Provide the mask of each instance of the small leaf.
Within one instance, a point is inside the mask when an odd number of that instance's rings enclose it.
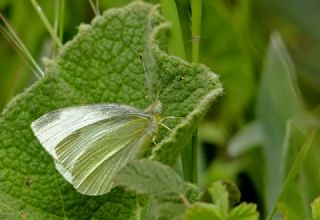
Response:
[[[164,202],[160,203],[155,203],[153,208],[152,211],[152,217],[157,220],[166,220],[181,219],[182,217],[182,216],[186,210],[186,206],[180,203],[168,202]]]
[[[133,190],[141,194],[146,194],[154,196],[161,199],[164,198],[172,197],[172,193],[175,193],[177,197],[179,194],[184,193],[184,183],[181,177],[170,167],[159,162],[144,159],[134,161],[129,164],[120,171],[115,178],[115,182],[120,185],[125,187],[128,189]]]
[[[315,199],[311,206],[312,208],[312,219],[315,220],[320,220],[320,197],[319,197]]]
[[[227,220],[258,220],[259,215],[256,209],[256,205],[252,204],[249,204],[243,203],[231,210],[228,216]]]
[[[224,218],[222,217],[219,209],[216,205],[198,202],[198,203],[193,204],[188,210],[185,217],[185,220],[223,220]]]
[[[212,188],[211,186],[208,190],[211,197],[214,202],[214,203],[218,208],[221,214],[221,216],[226,217],[228,212],[229,206],[229,199],[228,201],[229,194],[227,190],[225,185],[220,181],[213,183]]]

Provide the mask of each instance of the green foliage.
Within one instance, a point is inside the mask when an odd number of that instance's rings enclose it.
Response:
[[[208,64],[208,66],[221,74],[221,81],[224,82],[225,94],[218,103],[218,108],[212,108],[213,114],[211,114],[206,122],[207,127],[200,127],[200,131],[206,128],[211,130],[209,135],[203,134],[203,138],[207,141],[222,145],[226,144],[233,128],[241,126],[245,111],[252,99],[254,86],[254,70],[255,60],[262,55],[260,44],[265,41],[265,37],[260,37],[264,32],[263,28],[256,30],[259,24],[255,24],[259,21],[256,17],[250,19],[254,10],[252,1],[246,1],[240,1],[238,5],[231,7],[223,1],[203,1],[203,16],[202,35],[200,45],[200,61]],[[251,50],[253,44],[260,49],[256,52]],[[256,56],[252,57],[254,52]]]
[[[194,220],[198,219],[205,220],[213,219],[224,220],[222,219],[235,220],[239,219],[248,220],[258,219],[258,215],[255,205],[243,203],[233,208],[230,202],[230,197],[234,197],[233,193],[237,194],[238,192],[229,186],[230,191],[227,190],[227,186],[221,182],[214,182],[208,191],[213,202],[213,204],[201,202],[190,199],[190,191],[199,195],[198,189],[189,187],[189,191],[183,188],[183,180],[172,168],[158,162],[144,159],[142,160],[132,162],[122,169],[118,174],[115,181],[120,185],[139,194],[149,195],[152,199],[152,208],[150,212],[155,219],[179,219],[183,218],[187,220]]]
[[[247,204],[243,203],[231,210],[229,214],[227,219],[230,220],[254,220],[258,219],[259,216],[256,210],[256,205],[252,204]]]
[[[220,212],[220,217],[221,215],[224,219],[226,217],[229,209],[229,202],[228,200],[229,194],[225,186],[220,182],[215,182],[217,183],[213,183],[212,188],[211,186],[208,190],[211,197],[215,205],[218,207]]]
[[[266,160],[268,180],[266,186],[266,201],[267,207],[271,207],[280,191],[282,182],[281,165],[282,146],[283,146],[287,121],[292,117],[297,116],[302,113],[303,108],[301,103],[299,91],[297,88],[296,79],[294,73],[294,68],[287,52],[284,44],[280,36],[276,33],[272,35],[271,39],[265,60],[257,107],[257,114],[265,135],[264,151]],[[273,84],[273,88],[270,92],[269,86]],[[286,107],[280,104],[286,102]],[[277,106],[282,106],[281,108],[277,108]]]
[[[200,193],[196,186],[189,184],[184,184],[183,179],[170,167],[158,162],[145,159],[137,160],[132,162],[122,169],[116,176],[115,181],[117,184],[137,193],[150,196],[152,198],[151,203],[151,209],[150,211],[152,218],[167,220],[181,217],[189,204],[189,201],[196,201]]]
[[[180,21],[183,37],[179,31],[175,43],[168,44],[173,29],[156,13],[149,13],[152,6],[142,9],[130,10],[126,6],[120,10],[127,19],[115,19],[101,36],[102,17],[90,22],[94,15],[88,0],[65,0],[65,11],[60,11],[64,16],[63,22],[58,25],[63,31],[63,42],[68,42],[58,54],[52,47],[53,43],[43,23],[29,1],[1,0],[0,13],[5,16],[38,62],[44,57],[58,56],[46,63],[47,75],[20,95],[11,98],[36,81],[35,77],[0,33],[0,109],[11,100],[0,117],[0,219],[161,219],[184,219],[187,208],[180,197],[173,196],[160,201],[153,196],[139,195],[116,188],[107,195],[96,197],[80,196],[55,170],[50,159],[34,138],[29,128],[31,122],[39,116],[53,109],[84,103],[101,102],[125,103],[143,109],[151,103],[147,98],[146,80],[137,54],[142,53],[151,79],[154,98],[159,93],[161,101],[166,104],[162,116],[182,116],[183,118],[169,119],[162,122],[172,129],[172,133],[161,128],[155,146],[150,147],[145,156],[173,165],[181,151],[191,144],[192,134],[212,100],[203,97],[212,91],[212,74],[206,67],[186,63],[162,52],[171,51],[171,47],[185,48],[185,59],[204,63],[219,74],[224,87],[224,94],[212,105],[198,130],[199,155],[199,168],[190,163],[188,169],[199,172],[199,185],[201,189],[210,188],[215,180],[234,181],[242,191],[242,201],[255,202],[260,213],[260,219],[264,219],[274,205],[280,217],[292,220],[311,219],[316,214],[320,187],[319,163],[320,149],[320,132],[316,133],[308,154],[292,181],[284,186],[284,181],[300,154],[301,148],[311,132],[320,128],[320,67],[319,63],[320,51],[319,29],[316,24],[319,19],[319,4],[317,0],[225,1],[202,1],[202,9],[193,5],[201,1],[176,0],[177,12],[171,24]],[[198,186],[184,183],[185,196],[189,201],[194,214],[215,219],[219,214],[212,208],[215,204],[200,202],[201,191]],[[55,6],[58,1],[51,2],[38,0],[52,27],[57,20]],[[131,0],[99,0],[100,9],[121,7],[131,2]],[[252,204],[242,208],[229,210],[227,215],[235,215],[240,219],[241,214],[256,208]],[[233,208],[240,196],[227,185],[229,207]],[[114,9],[108,12],[118,17],[120,9]],[[191,37],[201,28],[200,38]],[[149,62],[153,57],[156,62],[150,67]],[[126,20],[132,20],[133,25],[127,26]],[[286,189],[277,203],[282,188]],[[77,28],[81,22],[90,23]],[[162,3],[158,0],[149,0],[155,3]],[[179,163],[176,167],[181,174]]]
[[[197,202],[191,205],[188,209],[186,215],[186,220],[194,220],[198,219],[203,220],[207,220],[211,219],[218,220],[257,220],[259,216],[258,212],[256,210],[256,205],[252,204],[241,203],[241,204],[231,209],[228,197],[230,196],[225,185],[221,182],[215,182],[208,190],[210,194],[213,204],[210,204],[201,202]]]
[[[282,188],[277,199],[273,208],[270,213],[270,214],[267,219],[269,219],[271,220],[275,211],[276,205],[277,204],[279,200],[281,200],[284,193],[288,190],[294,179],[297,175],[301,169],[304,162],[308,153],[309,153],[314,137],[315,133],[314,131],[306,141],[304,145],[302,146],[300,151],[292,165],[292,166],[285,180]]]
[[[202,203],[198,202],[200,203],[196,203],[189,208],[185,218],[187,220],[197,220],[195,219],[202,220],[210,220],[208,219],[216,220],[225,219],[221,216],[220,215],[219,210],[217,210],[216,206],[212,204]]]
[[[106,196],[90,197],[79,194],[58,174],[53,165],[51,158],[47,155],[33,135],[30,128],[31,122],[45,113],[57,108],[85,103],[98,103],[105,102],[123,103],[144,109],[150,104],[146,98],[145,77],[138,54],[151,54],[154,58],[156,65],[153,76],[155,94],[159,92],[164,111],[162,116],[179,116],[184,118],[165,123],[172,129],[170,133],[163,128],[160,132],[157,140],[159,144],[154,148],[154,152],[148,152],[154,159],[173,164],[183,149],[185,136],[192,133],[201,118],[217,95],[221,94],[221,86],[216,75],[204,66],[186,63],[180,59],[169,56],[158,48],[158,40],[167,26],[163,19],[152,5],[138,2],[122,8],[109,10],[101,17],[95,18],[90,25],[81,25],[78,33],[73,40],[67,43],[53,60],[47,61],[46,76],[10,102],[2,113],[0,119],[0,168],[0,190],[19,201],[25,206],[36,207],[49,215],[74,219],[87,219],[91,217],[98,219],[108,217],[108,219],[126,219],[135,214],[136,206],[136,196],[116,188]],[[13,207],[18,213],[21,207]],[[26,184],[26,178],[30,183]],[[6,204],[10,203],[9,199]]]

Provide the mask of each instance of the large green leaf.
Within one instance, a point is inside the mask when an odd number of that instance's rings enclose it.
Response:
[[[56,172],[52,160],[33,135],[30,126],[31,122],[45,113],[61,107],[87,103],[99,103],[104,102],[123,103],[144,109],[150,104],[148,100],[144,72],[138,54],[147,54],[147,61],[151,56],[155,64],[147,70],[152,73],[154,96],[159,92],[161,101],[163,105],[163,116],[178,116],[183,118],[163,121],[172,131],[161,128],[157,139],[157,146],[149,148],[147,154],[153,158],[169,164],[175,163],[178,155],[186,144],[186,136],[191,135],[197,124],[217,95],[221,94],[221,86],[216,75],[207,68],[201,65],[190,64],[178,58],[169,56],[158,47],[160,37],[168,26],[153,5],[137,2],[123,8],[108,10],[103,16],[95,18],[90,25],[81,25],[77,36],[65,45],[58,56],[52,60],[47,62],[46,76],[11,101],[0,115],[0,190],[6,194],[8,199],[2,199],[8,207],[12,198],[20,201],[23,206],[9,206],[18,212],[26,206],[39,209],[51,216],[64,217],[71,219],[107,218],[112,219],[126,219],[135,214],[136,197],[119,189],[115,189],[105,196],[90,197],[79,194]]]

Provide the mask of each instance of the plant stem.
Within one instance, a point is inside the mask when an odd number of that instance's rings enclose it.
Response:
[[[197,63],[199,62],[199,48],[200,40],[202,9],[202,0],[191,0],[192,19],[192,62]],[[191,173],[190,177],[191,177],[190,181],[194,183],[198,183],[198,132],[197,130],[193,133],[192,138],[192,144],[190,154],[191,152]]]
[[[161,3],[162,13],[166,19],[171,22],[171,27],[168,39],[168,50],[169,54],[177,56],[183,59],[186,59],[186,55],[185,50],[183,43],[182,33],[181,28],[179,17],[176,5],[174,0],[161,0],[160,3]],[[192,173],[195,168],[197,171],[197,166],[193,169],[192,150],[192,143],[191,146],[186,146],[184,150],[181,155],[181,159],[182,163],[184,180],[192,182]]]
[[[58,47],[62,47],[62,44],[60,40],[56,34],[50,23],[47,18],[43,12],[41,7],[40,6],[36,1],[37,0],[30,0],[33,6],[39,15],[46,28],[51,36],[55,43]]]
[[[171,0],[161,0],[162,13],[172,24],[171,30],[168,41],[168,50],[169,54],[175,55],[183,59],[186,59],[186,55],[183,43],[181,27],[178,13],[175,1]],[[182,155],[182,161],[184,176],[185,180],[190,182],[197,183],[198,179],[198,143],[197,132],[196,130],[192,136],[191,146],[186,147]],[[201,23],[201,18],[202,0],[191,0],[192,16],[192,60],[195,64],[199,62],[199,47]]]
[[[174,0],[161,0],[160,3],[161,3],[162,13],[166,19],[170,21],[172,25],[170,31],[168,41],[168,53],[179,57],[183,59],[187,58],[186,57],[185,51],[183,43],[181,27],[178,13],[176,5]]]
[[[197,63],[199,62],[199,49],[200,37],[201,27],[202,7],[202,0],[191,0],[191,4],[192,16],[191,21],[192,19],[192,62]]]
[[[58,31],[58,35],[61,43],[62,41],[63,43],[64,24],[64,18],[65,4],[65,0],[60,0],[59,16]]]

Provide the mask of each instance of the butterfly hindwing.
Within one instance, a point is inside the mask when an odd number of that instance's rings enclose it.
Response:
[[[152,129],[152,124],[149,118],[137,117],[133,116],[124,120],[127,122],[105,133],[100,137],[90,142],[88,149],[79,156],[71,171],[72,181],[75,188],[80,192],[84,194],[95,195],[99,195],[108,192],[113,185],[112,181],[115,174],[131,160],[137,157],[151,141],[152,137],[148,131],[148,129]],[[120,123],[118,117],[115,120],[116,125]]]

